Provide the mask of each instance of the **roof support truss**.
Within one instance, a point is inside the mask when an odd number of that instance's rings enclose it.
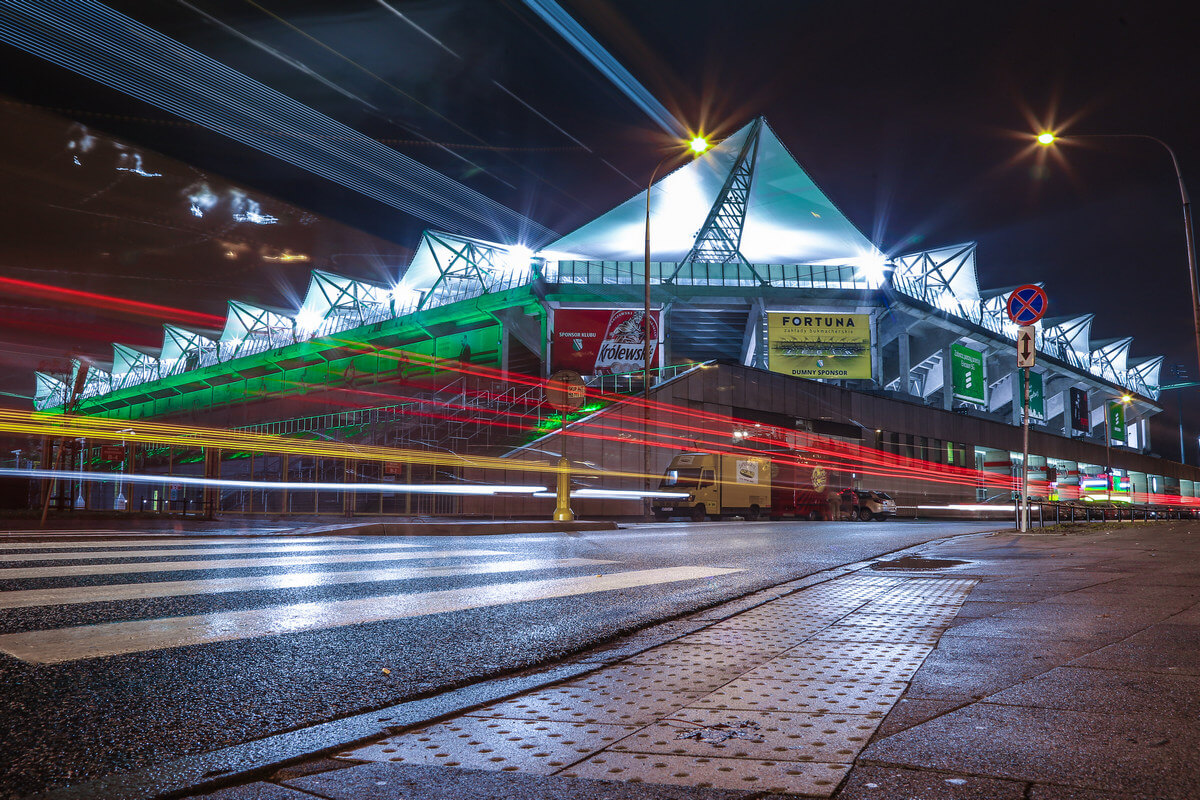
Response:
[[[748,268],[763,285],[768,284],[740,251],[741,240],[755,169],[762,118],[754,122],[729,174],[696,238],[692,249],[663,283],[670,283],[684,264],[696,262],[726,264],[734,261]]]

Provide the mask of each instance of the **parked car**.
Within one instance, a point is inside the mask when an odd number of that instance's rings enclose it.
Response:
[[[846,489],[839,494],[842,516],[863,521],[875,520],[884,521],[897,515],[896,503],[889,495],[881,491]]]

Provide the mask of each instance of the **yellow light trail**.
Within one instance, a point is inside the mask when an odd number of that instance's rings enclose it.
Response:
[[[394,462],[530,472],[555,472],[557,468],[545,460],[510,459],[431,452],[421,450],[352,444],[327,441],[311,442],[264,434],[174,424],[110,419],[99,417],[0,409],[0,433],[7,433],[58,438],[84,438],[103,441],[176,446],[188,448],[208,448],[377,462]],[[639,472],[604,472],[605,477],[646,477]],[[586,473],[597,473],[593,468]],[[574,474],[585,474],[580,469]]]

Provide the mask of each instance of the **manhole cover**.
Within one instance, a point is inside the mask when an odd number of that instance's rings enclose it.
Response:
[[[905,571],[916,570],[930,570],[950,568],[970,563],[962,560],[925,558],[914,556],[906,556],[888,561],[880,562],[870,565],[873,570],[901,570]]]

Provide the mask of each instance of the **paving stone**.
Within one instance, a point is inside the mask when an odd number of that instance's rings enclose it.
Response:
[[[1097,650],[1072,662],[1072,666],[1177,674],[1200,675],[1200,626],[1168,624],[1164,623],[1152,626],[1125,639]]]
[[[979,601],[969,598],[959,608],[955,617],[955,624],[962,620],[985,618],[1001,612],[1019,608],[1026,604],[1002,601]]]
[[[838,800],[1024,800],[1025,783],[950,773],[871,766],[855,766],[837,795]]]
[[[1071,667],[1059,667],[989,697],[989,702],[1043,708],[1088,711],[1103,709],[1111,713],[1133,713],[1152,714],[1166,718],[1176,717],[1193,720],[1200,719],[1200,676],[1150,674],[1141,672]]]
[[[325,773],[291,781],[288,785],[311,792],[329,800],[565,800],[742,800],[755,796],[756,792],[722,790],[532,775],[507,772],[491,772],[419,765],[373,763],[331,773]],[[311,800],[311,795],[304,795],[305,800]]]
[[[1113,793],[1144,793],[1173,800],[1193,800],[1200,795],[1200,732],[1191,721],[1159,719],[1153,715],[1088,713],[977,703],[871,743],[860,757],[860,763],[876,763],[1052,784],[1073,785]]]
[[[867,743],[880,720],[876,716],[713,710],[688,708],[677,712],[667,719],[643,729],[611,746],[614,751],[739,758],[849,763]]]
[[[701,697],[701,693],[638,691],[606,692],[602,690],[575,686],[543,690],[488,706],[471,712],[471,716],[477,717],[616,724],[621,725],[646,725],[670,714]]]
[[[653,754],[604,752],[566,770],[562,774],[568,777],[601,778],[724,789],[745,789],[829,797],[849,769],[849,764],[699,757]]]
[[[882,715],[894,705],[904,691],[905,683],[896,681],[827,682],[823,681],[773,681],[743,678],[729,683],[710,694],[689,703],[689,707],[751,710],[756,711],[795,711]]]
[[[629,735],[639,728],[634,726],[459,717],[349,751],[344,756],[356,760],[421,764],[521,772],[548,775]]]
[[[961,698],[943,699],[925,699],[910,697],[907,692],[883,719],[873,738],[880,739],[942,715],[958,708],[968,701]]]
[[[1027,800],[1156,800],[1149,795],[1103,792],[1086,789],[1040,784],[1035,784],[1030,789]]]

